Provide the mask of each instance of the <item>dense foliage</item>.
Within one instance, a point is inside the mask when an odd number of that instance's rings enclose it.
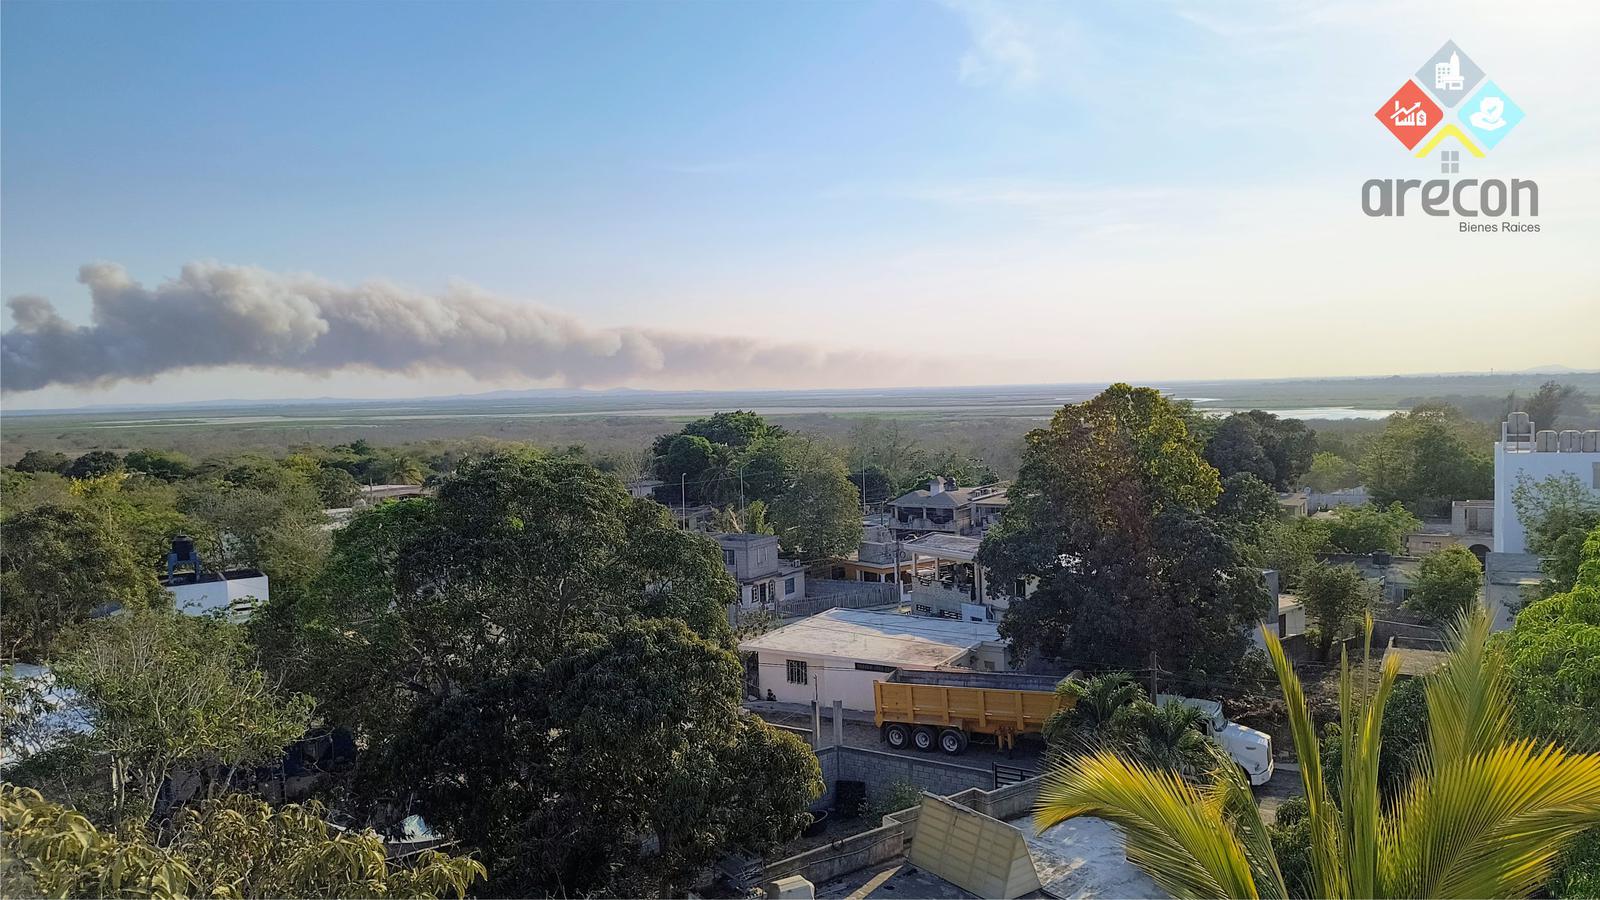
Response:
[[[1404,604],[1433,622],[1450,622],[1479,602],[1483,581],[1483,568],[1474,554],[1464,546],[1454,545],[1432,552],[1423,558],[1413,589]]]
[[[1249,642],[1249,630],[1265,613],[1268,599],[1260,572],[1232,539],[1232,529],[1212,516],[1222,488],[1217,471],[1202,458],[1178,408],[1153,389],[1115,385],[1090,401],[1061,408],[1049,426],[1029,433],[1021,473],[1009,492],[1010,506],[1001,523],[988,533],[979,556],[997,584],[1027,577],[1039,579],[1038,589],[1026,599],[1014,602],[1000,628],[1021,656],[1132,667],[1144,667],[1154,651],[1163,665],[1183,671],[1224,671],[1236,663]]]
[[[354,789],[358,801],[371,805],[395,795],[411,801],[436,827],[485,855],[494,894],[676,891],[719,850],[734,846],[761,850],[796,833],[820,783],[815,760],[802,742],[738,714],[742,688],[725,612],[736,591],[714,542],[676,527],[663,506],[631,498],[619,483],[581,462],[524,452],[467,459],[433,498],[392,503],[358,514],[336,537],[326,576],[291,612],[286,678],[320,699],[327,718],[352,727],[367,747]],[[762,780],[760,797],[745,792],[745,779]]]
[[[1297,419],[1282,419],[1261,409],[1231,414],[1218,425],[1205,444],[1204,457],[1225,477],[1237,474],[1250,474],[1279,491],[1288,491],[1299,487],[1301,479],[1311,468],[1316,447],[1316,435]]]
[[[1489,442],[1476,426],[1464,419],[1456,409],[1447,406],[1427,405],[1389,417],[1383,431],[1372,443],[1361,463],[1367,486],[1375,503],[1386,505],[1399,501],[1418,514],[1445,514],[1453,500],[1493,497],[1493,465],[1488,453]]]
[[[381,838],[373,832],[338,831],[327,825],[321,807],[289,805],[276,809],[240,794],[203,802],[179,815],[172,833],[159,842],[140,830],[102,831],[76,811],[49,801],[31,789],[0,785],[0,824],[3,828],[0,874],[7,896],[181,898],[349,897],[460,898],[485,872],[478,861],[429,850],[401,866],[390,862]]]

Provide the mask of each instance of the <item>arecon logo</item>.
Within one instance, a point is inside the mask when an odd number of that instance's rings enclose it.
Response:
[[[1465,159],[1485,159],[1524,119],[1524,112],[1484,70],[1452,41],[1447,41],[1374,112],[1378,121],[1417,160],[1436,155],[1440,176],[1460,176]],[[1443,177],[1432,179],[1371,179],[1362,186],[1362,210],[1371,217],[1401,216],[1416,208],[1431,216],[1457,215],[1468,218],[1538,216],[1538,186],[1534,181]],[[1480,223],[1461,222],[1459,231],[1539,231],[1538,224],[1502,222]]]

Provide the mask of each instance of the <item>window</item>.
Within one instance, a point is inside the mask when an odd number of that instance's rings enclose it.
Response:
[[[792,595],[796,589],[796,580],[793,576],[785,579],[785,585],[784,590],[785,596]]]
[[[1454,174],[1459,172],[1459,151],[1454,150],[1440,151],[1441,167],[1441,172],[1445,174]]]
[[[804,685],[808,684],[808,665],[806,661],[787,660],[787,681],[792,684]]]
[[[854,665],[855,670],[860,671],[878,672],[887,673],[895,671],[894,667],[886,665],[856,662]]]
[[[729,549],[723,549],[722,552],[724,563],[728,566],[735,566],[735,554],[733,550]]]
[[[1278,637],[1282,639],[1287,637],[1287,619],[1286,614],[1282,614],[1280,613],[1278,617]]]

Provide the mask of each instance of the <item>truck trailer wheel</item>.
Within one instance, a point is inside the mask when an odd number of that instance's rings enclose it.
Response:
[[[891,723],[884,726],[884,739],[892,749],[900,750],[906,747],[910,739],[909,729],[903,724],[897,723]]]
[[[968,743],[968,738],[964,731],[953,728],[946,728],[939,734],[939,745],[941,750],[950,755],[959,755],[967,749]]]
[[[931,752],[938,746],[936,731],[928,726],[920,726],[912,734],[913,745],[920,751]]]

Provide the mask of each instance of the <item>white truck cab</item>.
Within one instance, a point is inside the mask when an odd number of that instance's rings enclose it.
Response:
[[[1256,786],[1264,784],[1271,779],[1274,767],[1271,736],[1263,732],[1230,722],[1224,717],[1221,702],[1161,693],[1157,699],[1158,704],[1181,703],[1199,710],[1204,717],[1202,724],[1206,735],[1221,747],[1244,772],[1251,785]]]

